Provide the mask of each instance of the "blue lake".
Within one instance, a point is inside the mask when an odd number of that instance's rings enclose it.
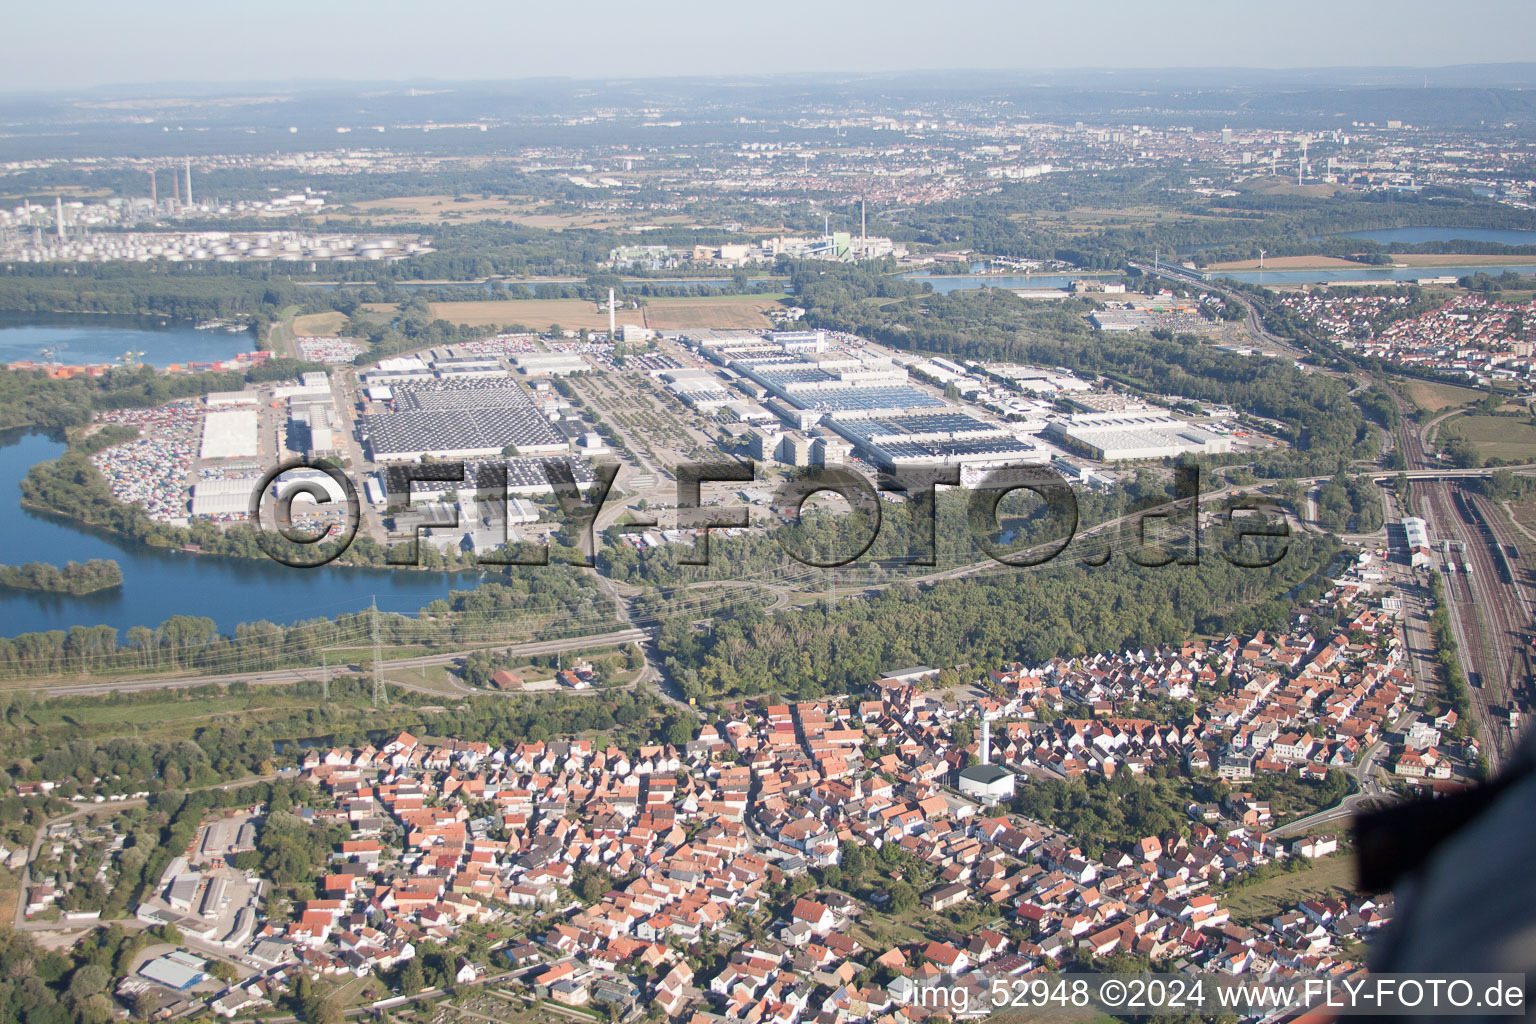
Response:
[[[32,465],[57,457],[64,449],[63,443],[37,433],[0,432],[0,561],[13,564],[36,560],[60,564],[93,558],[114,559],[123,569],[122,587],[81,597],[0,589],[0,636],[102,623],[123,630],[135,625],[155,626],[175,614],[208,616],[226,633],[240,622],[264,620],[282,623],[358,611],[376,596],[381,610],[410,613],[455,589],[471,589],[480,581],[480,573],[447,574],[408,570],[378,570],[331,566],[310,570],[288,568],[274,562],[207,557],[146,546],[111,534],[96,532],[67,520],[28,511],[20,506],[18,484]],[[566,571],[556,565],[547,571]]]
[[[70,364],[99,364],[119,362],[127,352],[143,353],[138,360],[158,366],[195,361],[219,361],[257,348],[250,332],[230,333],[221,329],[199,330],[186,323],[155,317],[99,316],[75,314],[0,314],[0,364],[29,360]]]

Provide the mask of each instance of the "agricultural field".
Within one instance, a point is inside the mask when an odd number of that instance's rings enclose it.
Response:
[[[1246,922],[1262,919],[1294,905],[1300,900],[1324,895],[1347,896],[1355,892],[1354,863],[1351,855],[1337,854],[1317,861],[1310,867],[1294,872],[1286,872],[1252,885],[1235,888],[1222,897],[1222,904],[1229,909],[1234,920]]]
[[[604,211],[583,210],[560,210],[552,203],[515,197],[457,196],[446,194],[430,194],[358,201],[313,215],[315,221],[348,218],[365,219],[376,227],[452,222],[456,223],[507,222],[542,229],[561,230],[569,228],[606,230],[632,226],[637,217]],[[684,225],[694,221],[689,215],[677,214],[645,219],[648,224]]]
[[[1536,258],[1490,254],[1464,254],[1419,253],[1415,254],[1393,254],[1392,259],[1408,266],[1420,267],[1505,265],[1536,263]]]
[[[646,314],[649,326],[659,329],[712,328],[725,329],[760,329],[772,326],[764,312],[780,307],[776,296],[731,295],[678,298],[662,298],[647,300]]]
[[[1049,218],[1069,234],[1082,235],[1101,230],[1151,224],[1175,216],[1165,209],[1143,204],[1119,207],[1086,206],[1058,212],[1053,210]],[[1223,222],[1228,219],[1218,215],[1194,214],[1179,212],[1176,216],[1179,221],[1203,222]],[[1010,215],[1010,219],[1025,223],[1037,222],[1041,214],[1033,209]]]
[[[1408,398],[1417,406],[1431,413],[1437,413],[1450,409],[1475,404],[1485,397],[1482,392],[1469,388],[1464,388],[1451,385],[1416,380],[1408,382],[1404,385]]]
[[[1393,262],[1404,266],[1430,268],[1453,266],[1500,266],[1528,261],[1536,263],[1536,258],[1524,258],[1501,255],[1477,254],[1419,253],[1415,254],[1389,254]],[[1369,265],[1337,257],[1317,255],[1266,257],[1263,268],[1267,270],[1356,269],[1363,271],[1377,269]],[[1258,270],[1257,258],[1211,264],[1208,270]]]
[[[1263,178],[1256,178],[1245,181],[1236,186],[1240,191],[1275,196],[1300,197],[1319,199],[1326,199],[1346,190],[1343,186],[1327,183],[1297,184],[1288,177],[1277,176]]]
[[[309,337],[333,337],[339,335],[341,329],[347,322],[348,318],[344,313],[332,311],[323,313],[310,314],[296,317],[293,323],[293,331],[295,335]]]
[[[617,323],[660,330],[712,327],[723,329],[765,329],[772,325],[763,312],[777,306],[776,298],[768,296],[735,295],[650,299],[642,310],[619,309]],[[527,299],[523,300],[485,300],[431,304],[431,315],[454,323],[488,327],[520,324],[539,331],[556,323],[565,329],[608,330],[608,314],[595,303],[578,299]]]
[[[378,226],[421,223],[447,220],[466,222],[519,220],[533,207],[525,200],[501,198],[457,197],[445,194],[435,194],[360,201],[327,211],[321,216],[325,218],[353,216],[365,218]]]
[[[1282,257],[1266,257],[1263,269],[1269,270],[1332,269],[1344,268],[1369,269],[1366,265],[1342,258],[1323,256],[1286,256]],[[1248,259],[1211,264],[1207,269],[1212,270],[1249,270],[1258,269],[1260,262],[1256,259]]]
[[[585,329],[606,331],[609,325],[608,314],[594,303],[579,299],[534,299],[530,300],[481,300],[430,304],[431,317],[445,319],[455,324],[489,327],[519,324],[542,332],[554,323],[571,330]],[[620,309],[616,318],[620,325],[646,326],[641,311]]]
[[[1458,436],[1470,442],[1484,459],[1500,459],[1512,462],[1536,462],[1536,425],[1523,418],[1473,415],[1455,417],[1441,424],[1439,437],[1443,440]]]

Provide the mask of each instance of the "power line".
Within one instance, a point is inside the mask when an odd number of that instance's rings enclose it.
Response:
[[[379,706],[384,703],[385,697],[381,663],[381,652],[378,625],[378,613],[376,599],[371,600],[370,609],[370,624],[372,636],[372,655],[373,689],[372,701],[375,706]]]

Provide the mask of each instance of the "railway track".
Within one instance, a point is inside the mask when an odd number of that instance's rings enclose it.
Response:
[[[1531,623],[1524,596],[1512,577],[1508,584],[1501,579],[1500,560],[1507,566],[1499,540],[1476,498],[1448,484],[1422,485],[1427,511],[1439,535],[1459,543],[1461,563],[1445,582],[1452,625],[1469,688],[1473,717],[1490,762],[1496,767],[1512,753],[1516,740],[1507,715],[1512,696],[1527,687],[1521,648]]]
[[[1518,555],[1518,539],[1513,527],[1503,518],[1497,506],[1486,498],[1467,496],[1486,530],[1487,546],[1492,560],[1502,563],[1501,578],[1505,585],[1498,589],[1503,602],[1504,617],[1509,630],[1508,644],[1511,649],[1510,666],[1507,676],[1509,707],[1519,712],[1521,719],[1530,712],[1536,697],[1536,685],[1533,681],[1533,653],[1531,641],[1536,632],[1536,605],[1533,601],[1532,588],[1536,581]],[[1518,727],[1511,725],[1512,730],[1518,733]]]

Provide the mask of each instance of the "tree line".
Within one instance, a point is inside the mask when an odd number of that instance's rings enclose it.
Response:
[[[156,627],[134,626],[121,635],[115,627],[75,625],[65,629],[23,633],[0,640],[0,678],[14,679],[172,672],[226,673],[318,664],[327,650],[335,661],[368,662],[372,633],[370,610],[282,625],[267,621],[239,624],[228,634],[221,633],[212,618],[175,614]],[[611,607],[585,575],[556,566],[545,572],[507,575],[502,582],[486,582],[471,590],[456,590],[429,605],[417,616],[377,613],[379,642],[389,649],[462,646],[480,640],[491,627],[507,639],[572,630],[577,634],[599,630],[611,616]]]
[[[1035,662],[1176,641],[1194,634],[1249,633],[1259,628],[1284,628],[1294,606],[1321,594],[1338,546],[1332,537],[1293,536],[1286,556],[1268,569],[1240,568],[1208,552],[1198,564],[1144,568],[1115,559],[1097,570],[1059,559],[1048,567],[934,583],[930,588],[900,583],[868,598],[769,614],[751,607],[701,633],[682,617],[666,623],[657,642],[664,661],[686,696],[704,699],[769,694],[812,700],[828,693],[856,693],[894,667],[913,664],[991,666],[1015,660]]]
[[[0,586],[12,589],[81,595],[121,586],[123,579],[121,568],[115,560],[91,559],[84,563],[69,561],[61,567],[46,562],[30,562],[19,565],[0,565]]]

